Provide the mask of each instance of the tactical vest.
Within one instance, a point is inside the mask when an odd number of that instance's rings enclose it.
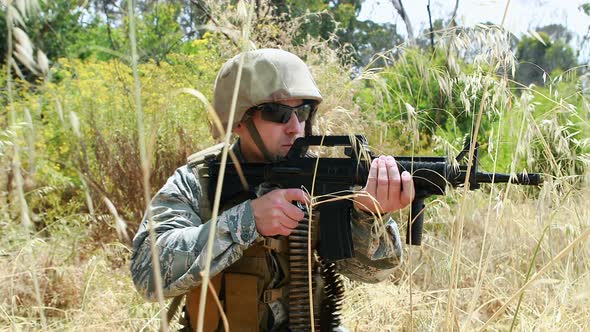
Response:
[[[237,261],[210,280],[218,295],[231,331],[267,331],[272,318],[269,303],[280,300],[286,308],[286,284],[289,279],[289,259],[287,251],[287,238],[282,236],[277,238],[269,237],[260,240],[244,251],[243,256]],[[199,201],[200,218],[204,221],[208,221],[211,217],[212,204],[207,194],[207,189],[209,185],[209,175],[206,161],[210,158],[218,158],[223,148],[223,142],[210,148],[194,154],[188,158],[188,166],[198,180],[204,194]],[[205,306],[204,331],[224,331],[219,310],[212,295],[208,294]],[[201,287],[196,287],[186,294],[186,308],[190,328],[196,331]],[[268,288],[274,276],[273,261],[278,262],[281,280],[273,290]],[[244,201],[239,199],[231,202],[226,202],[220,209],[220,213]]]

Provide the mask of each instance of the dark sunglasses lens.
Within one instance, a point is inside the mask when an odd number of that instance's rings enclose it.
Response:
[[[309,118],[312,111],[312,105],[306,104],[296,107],[290,107],[285,105],[277,104],[266,104],[261,106],[261,115],[264,120],[273,122],[278,123],[284,124],[288,123],[291,118],[293,112],[295,112],[299,122],[305,121]]]
[[[287,123],[290,118],[286,116],[291,114],[289,110],[285,110],[277,106],[281,106],[277,104],[265,104],[260,108],[261,112],[261,116],[263,120],[278,123]],[[288,112],[289,114],[284,114]]]
[[[306,104],[299,106],[296,110],[296,115],[299,121],[301,122],[306,121],[309,119],[312,109],[311,105],[307,104]]]

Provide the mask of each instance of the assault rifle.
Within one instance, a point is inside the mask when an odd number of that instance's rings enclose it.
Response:
[[[360,134],[351,140],[351,136],[310,136],[297,139],[284,159],[273,163],[241,163],[240,168],[248,184],[248,188],[243,188],[238,171],[233,163],[229,162],[225,171],[221,202],[227,202],[239,198],[256,198],[253,189],[262,183],[270,183],[282,188],[307,188],[310,192],[315,178],[314,196],[318,196],[327,194],[342,195],[350,194],[352,186],[365,186],[371,162],[376,156],[369,150],[366,138]],[[470,190],[478,189],[481,183],[512,183],[522,185],[538,185],[542,183],[541,175],[534,173],[510,175],[479,172],[477,166],[479,145],[475,145],[470,170],[465,160],[470,150],[470,140],[466,140],[463,149],[456,158],[456,164],[446,157],[403,156],[395,157],[400,173],[405,169],[412,174],[415,188],[415,197],[411,205],[411,210],[407,228],[406,243],[419,246],[422,240],[424,200],[433,195],[444,195],[447,185],[455,188],[463,186],[467,177]],[[334,261],[354,256],[350,221],[353,205],[349,199],[336,200],[318,205],[320,220],[318,243],[318,254],[327,261]],[[345,158],[319,158],[306,156],[308,148],[313,146],[344,147]],[[215,158],[209,158],[209,197],[213,197],[220,169],[220,162]]]

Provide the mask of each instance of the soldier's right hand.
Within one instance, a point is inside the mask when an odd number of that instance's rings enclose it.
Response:
[[[282,235],[287,236],[296,228],[298,224],[304,217],[304,213],[291,202],[298,201],[304,204],[309,202],[309,198],[302,189],[276,189],[258,198],[251,201],[254,214],[256,227],[259,234],[266,236]]]

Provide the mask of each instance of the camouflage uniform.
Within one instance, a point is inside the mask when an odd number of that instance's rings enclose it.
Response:
[[[171,297],[187,293],[191,289],[199,286],[201,282],[200,272],[204,270],[207,259],[211,261],[211,275],[216,275],[240,259],[244,251],[263,237],[257,232],[251,201],[247,200],[225,209],[219,216],[216,225],[212,256],[207,258],[206,253],[211,223],[204,219],[200,206],[207,194],[207,188],[203,188],[189,166],[185,165],[179,168],[155,196],[146,215],[151,215],[155,226],[156,244],[159,254],[164,296]],[[376,235],[373,217],[363,212],[354,210],[353,214],[352,229],[355,257],[337,262],[339,272],[355,280],[374,283],[385,279],[397,265],[401,256],[401,244],[397,225],[390,217],[386,225],[387,233]],[[148,232],[148,221],[145,217],[133,241],[133,252],[131,260],[131,271],[133,280],[138,291],[148,300],[156,301],[156,295]],[[276,325],[286,319],[285,308],[275,303],[269,303]],[[253,96],[250,90],[244,90],[251,95],[245,96],[242,90],[238,101],[250,100],[250,104],[260,101],[262,97]],[[304,90],[281,89],[279,93],[272,96],[286,99],[292,91],[299,93]],[[315,84],[311,81],[314,89],[305,97],[322,101],[318,91],[315,95]],[[232,149],[240,161],[244,160],[238,144],[234,144]],[[249,105],[247,101],[243,107],[238,103],[238,120],[242,117],[244,110]],[[228,76],[228,82],[233,79],[232,75],[225,74],[223,67],[218,78]],[[282,87],[291,83],[288,78],[278,82]],[[245,77],[254,79],[245,64]],[[311,75],[306,79],[296,84],[310,84]],[[216,103],[216,111],[224,110],[224,105]],[[285,70],[301,72],[301,68],[286,68]],[[260,67],[252,66],[257,70],[256,74],[260,74]],[[263,89],[274,91],[266,85]],[[214,132],[214,136],[218,137],[220,133]],[[275,66],[269,66],[273,70],[277,70]]]
[[[200,217],[199,202],[206,193],[206,188],[201,188],[199,181],[186,165],[176,171],[154,198],[150,206],[150,211],[155,225],[156,243],[159,253],[164,296],[171,297],[186,293],[192,288],[199,286],[201,282],[200,272],[203,271],[207,260],[206,251],[210,223]],[[401,255],[401,244],[397,224],[390,217],[387,223],[389,239],[377,236],[372,228],[373,216],[355,210],[352,227],[355,257],[338,262],[339,272],[355,280],[374,283],[385,279],[399,262]],[[262,236],[257,232],[250,199],[228,209],[219,215],[216,227],[216,234],[211,261],[211,274],[214,275],[222,271],[240,258],[244,251]],[[156,301],[149,240],[147,227],[148,222],[145,217],[133,241],[133,252],[131,266],[132,277],[138,291],[149,300]],[[239,159],[243,160],[237,143],[232,147]]]

